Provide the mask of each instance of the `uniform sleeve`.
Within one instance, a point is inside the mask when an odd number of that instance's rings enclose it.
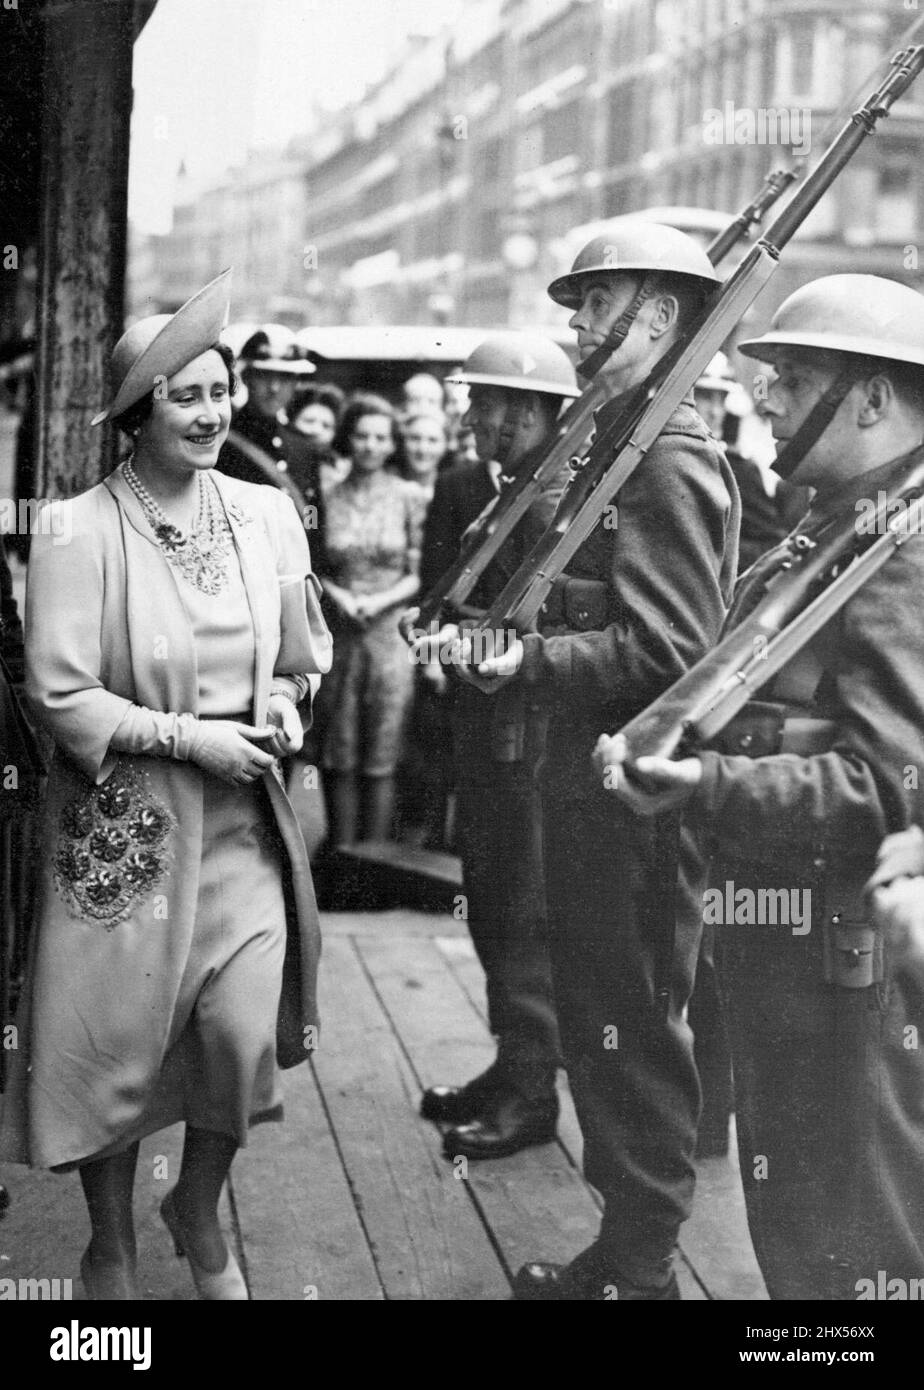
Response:
[[[607,546],[610,622],[602,629],[556,636],[527,635],[524,639],[523,679],[545,698],[572,711],[592,711],[611,706],[637,712],[668,687],[717,640],[726,611],[737,552],[738,497],[731,477],[724,475],[717,452],[707,443],[696,450],[678,436],[662,437],[622,488],[617,500],[616,526],[595,537],[597,543]]]
[[[447,474],[437,478],[433,497],[425,519],[423,531],[420,568],[421,591],[425,594],[431,590],[456,556],[460,540],[454,522],[451,476]]]
[[[101,632],[104,584],[103,555],[96,537],[75,532],[64,514],[51,525],[36,526],[32,536],[26,599],[25,692],[36,719],[87,776],[98,783],[106,778],[115,761],[109,750],[110,740],[133,702],[104,689],[101,679]],[[57,501],[49,505],[64,510],[72,504]]]
[[[924,600],[924,537],[912,536],[836,617],[836,641],[829,644],[833,653],[825,682],[833,697],[824,713],[836,721],[836,736],[830,752],[808,757],[781,755],[752,759],[706,751],[701,755],[705,775],[689,806],[723,853],[753,853],[755,844],[786,852],[813,847],[814,851],[854,855],[871,862],[882,837],[921,819],[924,778],[924,625],[920,619]]]

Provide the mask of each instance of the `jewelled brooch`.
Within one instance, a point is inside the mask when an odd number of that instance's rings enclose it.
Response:
[[[107,930],[112,930],[127,917],[137,901],[149,892],[165,873],[167,859],[166,842],[174,820],[165,806],[148,792],[137,770],[121,762],[102,786],[91,788],[71,800],[61,812],[59,844],[53,865],[56,887],[76,914],[97,920]]]

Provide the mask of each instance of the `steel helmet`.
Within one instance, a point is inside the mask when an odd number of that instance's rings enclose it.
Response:
[[[727,394],[735,390],[736,382],[728,358],[722,351],[718,351],[710,361],[703,374],[695,383],[695,389],[702,390],[721,391]]]
[[[771,362],[779,349],[786,347],[814,348],[924,365],[924,296],[904,284],[879,276],[859,274],[839,274],[816,279],[793,293],[778,308],[765,335],[738,344],[743,355]]]
[[[556,343],[538,334],[511,331],[493,334],[478,345],[469,356],[461,370],[445,378],[448,383],[483,384],[574,398],[580,395],[573,366],[566,354]]]
[[[585,277],[602,272],[658,272],[687,276],[707,290],[719,282],[719,278],[706,253],[693,238],[673,227],[634,216],[626,216],[612,221],[603,233],[589,241],[578,254],[569,273],[554,280],[548,287],[548,293],[554,301],[572,310],[579,307],[583,297],[582,282]]]
[[[281,324],[267,324],[254,331],[243,345],[239,354],[242,365],[248,368],[297,375],[308,375],[316,370],[314,364],[303,358],[293,334]]]

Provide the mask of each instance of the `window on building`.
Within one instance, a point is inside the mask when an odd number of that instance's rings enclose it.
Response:
[[[369,207],[377,211],[392,206],[396,200],[397,191],[395,175],[390,175],[380,180],[371,186],[367,195]]]
[[[892,242],[904,242],[916,235],[916,216],[914,184],[910,164],[889,163],[880,168],[878,178],[878,196],[876,202],[876,235],[880,240]]]
[[[609,168],[615,168],[626,162],[624,153],[626,146],[625,134],[627,115],[627,92],[626,85],[620,82],[610,90],[607,99],[607,128],[606,163]]]
[[[606,196],[605,217],[617,217],[637,209],[639,205],[637,201],[634,181],[630,179],[621,179],[610,187]]]
[[[636,77],[631,86],[632,142],[633,158],[638,158],[646,152],[650,136],[649,119],[649,106],[650,94],[645,77]]]
[[[516,143],[517,156],[516,161],[516,172],[525,172],[538,167],[545,162],[543,146],[543,126],[541,121],[535,121],[518,132]]]
[[[502,74],[503,43],[499,38],[481,50],[473,59],[466,71],[466,81],[474,87],[493,82],[500,82]]]
[[[543,163],[550,163],[572,154],[580,154],[583,146],[585,133],[582,127],[582,102],[578,99],[558,108],[546,112],[542,121],[543,130],[542,135]]]
[[[815,21],[813,17],[795,16],[789,22],[789,42],[790,64],[788,88],[790,101],[812,95],[814,88],[814,74],[815,70],[814,55]]]
[[[496,258],[499,253],[500,243],[500,216],[498,207],[490,206],[486,207],[482,206],[478,210],[473,220],[473,234],[472,239],[474,254],[477,259],[488,260]]]

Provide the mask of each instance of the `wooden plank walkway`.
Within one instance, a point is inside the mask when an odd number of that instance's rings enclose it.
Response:
[[[259,1126],[235,1162],[222,1213],[255,1300],[507,1300],[512,1273],[528,1258],[568,1259],[594,1238],[599,1218],[597,1201],[580,1174],[580,1134],[563,1077],[561,1084],[563,1111],[558,1142],[490,1163],[452,1163],[442,1157],[439,1131],[416,1114],[421,1088],[438,1081],[463,1081],[488,1064],[494,1051],[486,1026],[483,979],[464,926],[450,917],[400,911],[326,915],[322,978],[323,1042],[315,1063],[284,1074],[286,1124]],[[0,1224],[0,1278],[72,1278],[74,1298],[83,1297],[77,1266],[89,1232],[78,1179],[4,1166],[0,1171],[13,1202]],[[766,1299],[747,1235],[741,1191],[732,1159],[703,1162],[694,1216],[684,1230],[678,1273],[685,1299]],[[196,1297],[185,1261],[177,1260],[156,1209],[176,1177],[182,1137],[179,1128],[151,1137],[142,1147],[135,1202],[144,1298],[188,1301]]]

